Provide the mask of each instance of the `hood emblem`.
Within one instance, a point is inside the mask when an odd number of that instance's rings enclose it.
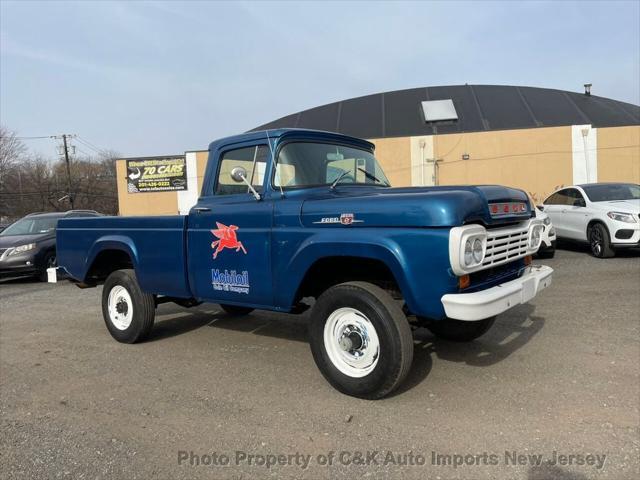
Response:
[[[312,222],[315,224],[341,224],[346,226],[351,225],[354,223],[364,223],[364,221],[362,220],[355,219],[355,215],[352,213],[343,213],[338,217],[323,217],[318,221]]]

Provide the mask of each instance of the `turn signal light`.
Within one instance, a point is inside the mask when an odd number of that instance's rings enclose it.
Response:
[[[531,265],[532,261],[532,256],[530,255],[524,257],[524,262],[525,266],[527,266]]]
[[[465,289],[469,287],[470,285],[470,276],[468,275],[463,275],[458,278],[459,288],[460,289]]]

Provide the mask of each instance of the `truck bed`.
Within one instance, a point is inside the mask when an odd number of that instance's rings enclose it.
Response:
[[[59,220],[57,231],[57,260],[71,277],[80,282],[90,282],[90,269],[94,262],[99,261],[101,253],[110,250],[118,250],[129,256],[135,267],[139,284],[143,290],[169,296],[187,298],[191,297],[186,270],[186,216],[176,216],[71,218]]]

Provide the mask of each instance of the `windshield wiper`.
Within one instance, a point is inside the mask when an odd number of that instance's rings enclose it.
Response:
[[[329,190],[333,190],[342,178],[348,174],[350,172],[346,170],[343,170],[342,172],[331,185]]]
[[[378,183],[380,183],[386,186],[390,185],[386,182],[384,182],[379,179],[374,175],[371,173],[360,167],[357,167],[358,170],[364,173],[366,177]]]

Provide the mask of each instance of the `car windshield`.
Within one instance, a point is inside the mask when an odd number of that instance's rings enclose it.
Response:
[[[47,233],[55,230],[58,219],[58,217],[45,217],[35,218],[26,217],[20,220],[19,220],[8,227],[0,233],[0,236],[34,235]]]
[[[627,200],[640,199],[640,186],[635,184],[595,184],[582,187],[591,202],[597,202],[621,200]]]
[[[371,152],[357,148],[323,143],[296,142],[287,144],[281,149],[278,157],[276,171],[274,175],[274,183],[275,187],[290,188],[329,185],[373,185],[389,187],[389,182],[378,162]]]

